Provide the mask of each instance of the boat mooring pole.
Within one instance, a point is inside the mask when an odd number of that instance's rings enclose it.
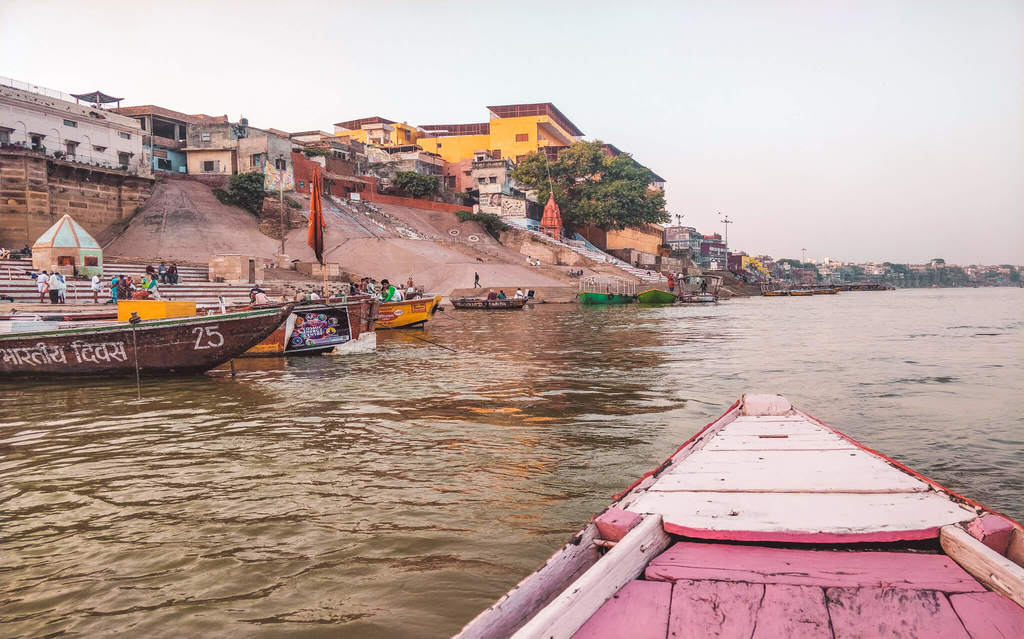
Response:
[[[138,360],[137,344],[136,331],[135,326],[141,319],[136,312],[133,311],[128,321],[131,325],[133,342],[133,350],[137,387],[137,399],[141,401],[141,389],[140,372]]]

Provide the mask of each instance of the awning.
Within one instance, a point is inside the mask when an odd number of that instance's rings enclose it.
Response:
[[[85,100],[90,103],[97,104],[106,104],[120,101],[124,98],[113,97],[98,90],[93,92],[80,94],[71,94],[75,99]]]

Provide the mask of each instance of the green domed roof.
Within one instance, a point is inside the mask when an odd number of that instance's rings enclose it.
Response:
[[[101,248],[97,241],[79,224],[66,213],[61,219],[41,235],[36,241],[32,248],[79,248],[100,250]]]

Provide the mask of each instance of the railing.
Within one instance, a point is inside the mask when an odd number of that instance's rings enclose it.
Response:
[[[75,98],[69,94],[49,88],[20,81],[4,76],[0,76],[0,86],[4,86],[15,89],[26,91],[53,98],[71,102],[76,102]]]
[[[99,157],[82,154],[69,155],[66,151],[57,150],[51,151],[44,146],[34,148],[23,143],[7,144],[0,143],[0,149],[21,151],[34,153],[47,158],[76,164],[126,172],[132,175],[137,175],[145,170],[145,164],[141,158],[133,160],[126,164],[115,162],[105,157]]]

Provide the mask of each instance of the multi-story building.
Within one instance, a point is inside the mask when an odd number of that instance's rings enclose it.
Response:
[[[187,158],[188,174],[212,174],[229,175],[254,171],[262,171],[269,162],[276,170],[291,175],[292,169],[291,152],[294,144],[291,140],[248,125],[244,117],[239,123],[198,121],[189,126],[185,151]]]
[[[727,265],[727,253],[725,245],[720,234],[715,233],[710,235],[704,235],[701,242],[699,253],[699,260],[695,260],[704,268],[715,270],[724,270]]]
[[[705,237],[693,227],[676,225],[665,228],[665,244],[671,247],[673,251],[689,251],[689,255],[695,262],[699,261],[695,258],[700,255],[700,248]]]
[[[183,150],[186,144],[188,128],[198,117],[153,105],[141,105],[116,109],[117,113],[137,119],[144,133],[142,141],[145,154],[149,157],[151,170],[183,173],[187,172],[187,156]],[[212,116],[202,116],[208,119]]]
[[[476,152],[486,149],[494,159],[506,158],[518,162],[531,153],[543,150],[552,158],[557,156],[558,150],[572,144],[583,136],[583,132],[565,116],[552,103],[535,103],[492,106],[487,107],[490,116],[487,122],[463,124],[440,124],[422,125],[418,127],[424,132],[417,142],[424,150],[437,153],[447,161],[454,162],[473,157]]]
[[[120,100],[99,92],[72,95],[0,77],[0,145],[29,149],[57,159],[145,175],[149,173],[147,163],[143,160],[142,129],[136,120],[104,107]]]
[[[385,147],[415,145],[423,132],[417,127],[411,126],[405,123],[400,123],[378,116],[372,116],[333,124],[335,128],[335,135],[347,137],[364,144]]]

